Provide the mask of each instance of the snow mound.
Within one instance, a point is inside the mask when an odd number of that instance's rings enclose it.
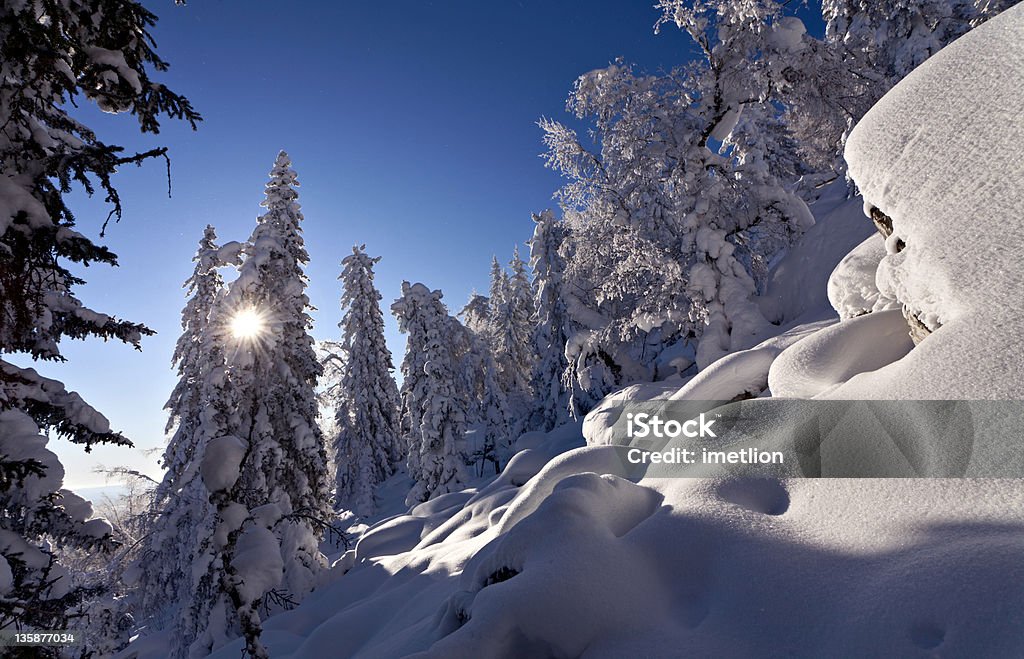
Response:
[[[759,300],[762,310],[769,319],[781,323],[804,322],[834,317],[826,293],[828,279],[844,256],[875,232],[874,227],[863,215],[863,203],[860,198],[846,199],[846,187],[839,183],[834,183],[826,189],[824,196],[811,207],[817,220],[771,271],[765,295]]]
[[[1024,269],[1019,258],[1024,251],[1024,161],[1019,157],[1024,147],[1024,5],[1017,5],[962,37],[925,62],[889,92],[871,109],[851,134],[846,151],[850,172],[868,203],[892,219],[893,230],[878,275],[904,307],[935,332],[905,359],[874,377],[862,377],[835,394],[847,397],[958,398],[1021,398],[1024,354],[1019,348],[1024,332]],[[957,377],[933,377],[936,363]]]
[[[912,350],[914,346],[907,332],[906,322],[899,310],[887,310],[859,316],[814,333],[783,352],[772,364],[767,379],[773,397],[810,398],[826,392],[858,374],[877,370],[898,360]]]
[[[843,320],[897,306],[896,301],[882,293],[876,279],[876,274],[879,264],[886,255],[884,239],[878,234],[874,234],[849,253],[839,264],[829,278],[827,291],[829,302]]]

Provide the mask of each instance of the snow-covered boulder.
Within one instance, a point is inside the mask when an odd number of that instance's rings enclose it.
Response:
[[[835,394],[847,397],[958,398],[1020,398],[1024,387],[1024,351],[1019,350],[1024,333],[1024,268],[1019,257],[1024,251],[1024,162],[1019,155],[1024,151],[1024,5],[1017,5],[979,27],[933,56],[884,96],[851,133],[846,152],[850,172],[868,203],[892,219],[893,234],[886,240],[886,254],[880,263],[878,278],[931,334],[907,357],[880,371],[855,378]]]
[[[832,273],[828,281],[827,294],[832,306],[843,320],[875,311],[891,308],[896,304],[894,299],[882,293],[876,280],[876,275],[879,264],[886,254],[884,240],[877,234],[871,236],[852,251],[842,260]]]

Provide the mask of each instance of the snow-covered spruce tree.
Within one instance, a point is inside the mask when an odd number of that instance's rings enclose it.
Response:
[[[474,446],[467,457],[477,465],[478,473],[482,474],[489,463],[497,474],[509,455],[513,436],[511,413],[506,395],[499,382],[498,366],[490,342],[493,335],[489,315],[489,297],[473,294],[469,302],[458,315],[465,321],[460,324],[457,319],[451,319],[452,344],[463,365],[463,379],[467,386],[471,403],[469,418],[470,424],[476,431]]]
[[[149,629],[162,629],[175,623],[177,610],[190,594],[196,532],[214,514],[208,494],[198,474],[204,446],[202,420],[209,401],[205,383],[210,373],[224,365],[223,347],[210,327],[210,316],[224,294],[224,282],[217,268],[237,262],[239,244],[233,242],[219,248],[214,227],[207,225],[193,260],[195,264],[193,274],[185,281],[185,288],[190,297],[182,311],[180,335],[172,359],[177,368],[179,379],[165,407],[169,413],[167,432],[174,430],[163,455],[164,476],[154,489],[149,508],[150,520],[134,563],[124,577],[132,587],[130,593],[137,622]]]
[[[304,597],[313,587],[326,562],[318,548],[321,532],[331,513],[325,447],[316,422],[317,407],[314,389],[321,369],[313,349],[303,267],[308,261],[301,234],[296,175],[286,153],[279,153],[266,186],[265,212],[258,220],[237,277],[215,311],[213,324],[221,329],[225,350],[225,367],[207,376],[210,400],[203,431],[207,439],[200,472],[217,512],[216,519],[199,538],[195,588],[181,626],[183,642],[191,643],[190,654],[201,656],[241,631],[250,655],[267,656],[259,640],[261,624],[258,608],[273,610]]]
[[[516,372],[516,379],[523,392],[529,397],[531,393],[531,376],[536,357],[535,349],[531,339],[536,319],[536,295],[534,286],[526,270],[526,265],[520,256],[518,246],[514,246],[512,258],[509,263],[510,274],[508,281],[507,297],[510,324],[503,334],[501,343],[507,345],[513,357],[513,361]]]
[[[490,343],[498,368],[498,382],[507,398],[516,418],[525,421],[531,406],[531,379],[533,365],[536,358],[531,340],[534,324],[534,296],[532,286],[516,246],[510,265],[512,275],[505,272],[495,258],[492,262],[490,308],[489,312],[490,330]]]
[[[381,259],[368,256],[363,247],[353,247],[353,253],[342,261],[344,268],[340,278],[343,283],[342,306],[345,310],[341,324],[341,376],[335,417],[338,433],[334,442],[337,468],[335,508],[348,509],[360,515],[371,515],[375,509],[374,493],[378,485],[391,474],[403,458],[405,450],[398,426],[399,392],[392,375],[393,361],[385,340],[383,315],[379,303],[381,296],[373,282],[373,265]]]
[[[137,346],[148,328],[87,309],[74,294],[74,287],[84,282],[69,271],[70,263],[116,265],[116,255],[73,229],[76,220],[64,197],[76,182],[90,195],[98,186],[112,205],[112,216],[120,217],[121,206],[111,178],[118,166],[165,154],[163,149],[127,156],[121,147],[102,142],[91,129],[67,114],[67,104],[75,97],[94,103],[103,111],[134,114],[142,130],[157,133],[161,116],[184,119],[194,126],[199,117],[186,100],[150,78],[151,71],[167,69],[153,49],[148,32],[156,17],[138,3],[127,0],[103,0],[89,3],[74,1],[59,3],[4,3],[0,8],[0,204],[0,354],[23,353],[37,360],[60,361],[59,343],[63,337],[117,339]],[[88,586],[76,586],[59,560],[59,548],[70,544],[98,550],[113,548],[107,523],[99,520],[86,521],[88,505],[60,489],[64,471],[42,431],[51,431],[87,448],[98,443],[129,445],[128,439],[110,430],[108,421],[62,384],[0,358],[0,628],[67,628],[70,608],[94,590]]]
[[[499,383],[497,364],[491,351],[482,338],[466,329],[469,344],[463,359],[465,378],[469,384],[475,403],[474,424],[478,432],[477,454],[469,457],[475,461],[481,474],[485,472],[485,465],[490,463],[494,473],[499,473],[510,455],[513,436],[513,421],[507,398]]]
[[[492,259],[490,277],[490,284],[488,302],[489,306],[487,315],[490,320],[491,326],[489,330],[492,335],[495,334],[496,318],[502,308],[507,304],[509,281],[508,275],[502,267],[496,255]]]
[[[569,420],[569,402],[567,392],[562,380],[567,368],[565,349],[571,331],[570,321],[563,298],[562,281],[566,262],[559,251],[566,239],[567,225],[557,219],[551,210],[532,215],[535,225],[533,237],[530,241],[530,265],[534,275],[537,317],[532,338],[537,357],[531,378],[534,397],[534,407],[531,419],[531,428],[547,431]]]
[[[165,432],[175,430],[164,452],[161,465],[165,470],[165,476],[157,489],[154,504],[159,506],[179,488],[185,474],[194,469],[193,458],[196,454],[199,416],[204,406],[201,384],[210,370],[222,364],[223,356],[209,329],[210,314],[224,292],[224,281],[217,269],[227,264],[221,259],[215,228],[208,224],[193,260],[195,264],[193,272],[184,285],[189,298],[181,314],[182,333],[176,344],[171,362],[176,366],[179,378],[164,408],[169,412]]]
[[[399,323],[399,330],[408,335],[406,353],[402,366],[403,382],[401,390],[401,427],[408,444],[407,466],[414,485],[406,499],[409,504],[428,500],[436,496],[463,488],[465,481],[462,448],[470,403],[461,363],[452,345],[452,319],[443,303],[441,291],[432,291],[420,283],[402,282],[402,296],[395,301],[391,308]]]

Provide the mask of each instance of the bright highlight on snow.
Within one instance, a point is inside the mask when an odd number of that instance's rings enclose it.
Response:
[[[237,312],[231,319],[230,326],[231,333],[234,338],[241,340],[253,340],[264,334],[267,328],[267,324],[263,314],[255,309],[244,309]]]

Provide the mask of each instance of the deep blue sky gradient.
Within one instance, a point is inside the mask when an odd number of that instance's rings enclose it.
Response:
[[[153,35],[172,69],[158,78],[190,99],[205,118],[197,133],[170,121],[159,136],[140,136],[128,116],[111,117],[87,108],[81,114],[104,140],[138,150],[166,144],[172,156],[173,197],[168,200],[163,163],[125,169],[115,178],[123,198],[125,219],[109,228],[106,243],[121,256],[121,268],[89,267],[80,296],[93,309],[144,322],[160,333],[146,340],[143,352],[96,341],[65,343],[66,366],[42,365],[40,372],[62,379],[136,442],[137,449],[100,448],[87,457],[79,447],[53,442],[68,470],[67,485],[79,488],[104,482],[91,471],[96,464],[132,466],[156,476],[165,419],[162,406],[176,379],[169,363],[184,299],[180,288],[204,225],[214,223],[222,240],[246,240],[257,216],[267,174],[279,148],[289,151],[299,176],[310,265],[308,271],[318,340],[337,335],[339,262],[356,242],[383,258],[376,272],[385,307],[398,295],[403,278],[443,290],[451,311],[459,310],[473,289],[486,290],[492,253],[505,261],[533,232],[529,213],[549,207],[560,179],[543,165],[539,116],[565,117],[563,104],[576,76],[622,57],[652,71],[682,63],[692,54],[686,37],[673,27],[653,35],[658,12],[644,0],[527,0],[508,2],[282,2],[199,0],[178,8],[169,0],[149,0],[145,3],[162,18]],[[77,200],[80,230],[95,237],[106,211],[100,200]],[[389,313],[388,339],[398,361],[404,344]]]

